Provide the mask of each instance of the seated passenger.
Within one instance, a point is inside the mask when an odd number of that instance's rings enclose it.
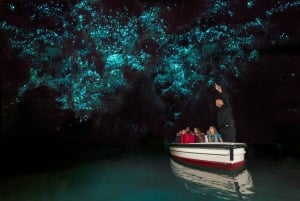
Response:
[[[180,143],[181,135],[181,130],[177,132],[175,138],[175,143]]]
[[[193,132],[191,132],[190,127],[187,126],[186,128],[181,131],[181,134],[180,143],[193,143],[195,142],[195,138]]]
[[[185,131],[187,134],[191,134],[192,131],[191,131],[189,126],[187,126],[185,130]]]
[[[220,134],[219,134],[217,130],[214,126],[210,126],[207,132],[208,143],[209,142],[223,142],[223,141]]]
[[[205,134],[204,133],[200,131],[200,129],[196,127],[195,129],[194,127],[194,132],[197,137],[198,141],[197,139],[196,142],[201,142],[199,143],[203,142],[206,142],[205,138]]]
[[[187,135],[186,142],[187,143],[195,143],[196,142],[195,133],[194,135],[193,131],[191,131],[189,126],[187,126],[185,130]]]
[[[186,143],[187,139],[187,137],[186,130],[184,129],[180,131],[180,143]]]

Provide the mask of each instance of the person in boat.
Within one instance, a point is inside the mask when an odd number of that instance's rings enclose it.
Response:
[[[190,143],[190,138],[191,132],[190,134],[190,129],[191,128],[187,127],[186,128],[181,130],[181,132],[180,137],[181,135],[180,139],[180,143]]]
[[[180,142],[183,143],[194,143],[195,141],[195,136],[193,132],[191,131],[189,126],[186,127],[186,128],[182,130],[181,137],[181,138]]]
[[[198,140],[195,141],[198,142],[202,143],[208,141],[206,139],[206,135],[202,132],[201,131],[199,128],[195,127],[194,130],[194,132]]]
[[[211,125],[207,131],[207,134],[208,142],[223,142],[223,140],[220,134],[217,130],[216,127],[212,126]]]
[[[175,142],[176,143],[180,143],[181,135],[182,131],[180,130],[176,133]]]
[[[189,126],[187,126],[185,130],[186,134],[192,134],[192,132]]]
[[[183,129],[179,131],[180,133],[180,143],[186,143],[186,133],[185,129]]]
[[[218,95],[216,98],[215,102],[217,109],[218,107],[217,116],[217,125],[224,141],[225,142],[236,142],[236,134],[235,123],[232,111],[232,108],[230,104],[228,94],[223,90],[221,86],[215,83],[215,88],[218,93]]]

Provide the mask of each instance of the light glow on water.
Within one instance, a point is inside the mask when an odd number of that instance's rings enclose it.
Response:
[[[220,201],[229,200],[274,201],[289,200],[294,201],[299,200],[300,194],[297,185],[300,178],[300,172],[296,170],[296,166],[288,167],[284,164],[276,163],[269,164],[265,159],[263,163],[255,161],[248,161],[245,169],[235,174],[194,168],[180,164],[170,159],[167,154],[151,155],[148,154],[144,155],[138,154],[79,164],[61,169],[45,172],[8,177],[0,180],[0,197],[1,201],[25,201],[40,200],[49,201],[53,200],[76,201],[80,201],[84,200],[91,201],[101,200],[126,201],[154,201],[152,200],[179,201],[207,200]]]

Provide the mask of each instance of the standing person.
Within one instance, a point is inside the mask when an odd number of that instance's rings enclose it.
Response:
[[[217,92],[221,95],[217,97],[215,102],[217,109],[218,107],[217,118],[217,124],[218,126],[224,142],[236,142],[236,135],[235,122],[233,116],[232,109],[229,100],[228,94],[223,90],[222,90],[221,86],[215,83],[215,88]]]

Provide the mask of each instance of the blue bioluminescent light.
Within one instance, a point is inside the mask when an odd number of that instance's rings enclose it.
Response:
[[[63,103],[63,108],[74,110],[78,115],[89,116],[93,110],[101,107],[102,99],[105,94],[113,93],[126,86],[127,81],[124,75],[124,70],[129,68],[138,73],[144,72],[148,73],[161,96],[172,96],[177,97],[193,95],[197,90],[206,90],[218,80],[229,81],[228,73],[237,79],[242,79],[246,62],[257,62],[260,53],[255,49],[256,35],[252,32],[266,33],[268,25],[268,16],[300,5],[300,1],[286,2],[280,2],[268,5],[265,11],[265,16],[255,16],[244,23],[227,23],[221,19],[218,23],[214,23],[214,17],[219,15],[232,19],[236,16],[233,7],[240,1],[208,1],[206,10],[193,20],[192,25],[180,32],[171,32],[168,28],[166,13],[171,13],[173,7],[169,5],[166,10],[157,6],[145,6],[138,15],[128,15],[128,8],[117,12],[105,10],[100,0],[96,5],[91,1],[82,0],[71,6],[67,12],[64,4],[51,1],[44,3],[30,3],[23,5],[29,21],[36,26],[19,27],[4,18],[0,20],[0,29],[9,36],[8,40],[12,48],[18,50],[18,57],[27,59],[30,64],[30,79],[19,90],[18,99],[28,90],[44,85],[62,92],[62,96],[56,99]],[[285,32],[281,32],[271,39],[275,43],[290,40],[289,35]],[[5,4],[10,12],[17,12],[14,3]],[[256,0],[249,0],[246,6],[250,9],[256,5]],[[200,85],[204,87],[195,88]]]

